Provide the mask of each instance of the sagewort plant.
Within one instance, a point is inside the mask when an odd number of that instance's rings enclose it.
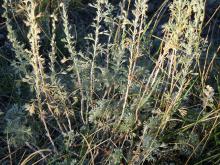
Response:
[[[49,143],[35,143],[41,156],[37,157],[46,163],[53,163],[57,161],[69,164],[94,164],[98,163],[107,164],[117,164],[124,162],[128,164],[155,163],[163,161],[166,156],[170,154],[174,157],[179,157],[174,152],[189,151],[190,159],[196,150],[191,150],[184,145],[183,149],[176,147],[180,140],[187,144],[197,148],[198,144],[190,144],[192,140],[198,142],[198,136],[194,139],[187,139],[188,134],[183,137],[179,129],[189,129],[194,130],[189,123],[184,126],[183,121],[189,112],[185,107],[184,102],[190,94],[198,75],[196,71],[202,51],[203,40],[201,36],[202,28],[205,12],[205,2],[201,0],[175,0],[170,3],[166,0],[157,13],[161,13],[164,8],[169,5],[169,20],[163,27],[163,35],[159,51],[152,55],[150,44],[155,36],[152,35],[152,20],[159,17],[148,18],[148,0],[122,1],[118,5],[114,6],[106,0],[98,0],[89,7],[95,14],[94,19],[84,38],[80,39],[83,46],[78,43],[78,34],[71,23],[69,16],[70,1],[57,2],[54,9],[50,8],[50,16],[46,17],[51,21],[49,38],[50,44],[47,51],[42,51],[44,28],[41,23],[41,19],[45,13],[40,12],[38,1],[30,0],[19,1],[19,5],[22,9],[24,22],[27,28],[27,43],[19,41],[13,25],[13,7],[10,0],[4,0],[6,24],[8,32],[8,38],[12,45],[15,55],[15,59],[12,64],[21,80],[31,89],[32,97],[28,102],[22,103],[22,106],[37,123],[41,122],[46,134],[40,134],[44,139],[48,139]],[[214,89],[208,86],[205,95],[212,95],[209,100],[203,99],[204,109],[214,102]],[[170,125],[173,121],[177,123],[173,134],[179,137],[172,137],[172,143],[168,145],[167,139],[171,136]],[[23,164],[34,161],[33,156],[39,152],[35,151],[24,159]],[[44,148],[51,148],[50,152],[56,155],[44,156]],[[201,119],[205,121],[213,112]],[[58,47],[58,42],[64,44],[63,48]],[[58,35],[62,35],[62,41],[57,40]],[[27,147],[34,149],[30,144],[26,143]],[[175,117],[180,113],[180,118]],[[214,118],[216,124],[218,118]]]

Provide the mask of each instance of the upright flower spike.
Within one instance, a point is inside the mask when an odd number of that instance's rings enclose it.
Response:
[[[161,128],[164,129],[171,116],[175,110],[178,106],[184,92],[190,84],[191,80],[188,75],[193,71],[195,67],[193,65],[199,58],[201,51],[199,47],[202,40],[200,36],[203,21],[204,17],[204,5],[205,5],[203,0],[196,1],[194,0],[190,1],[184,0],[174,0],[170,7],[171,15],[168,24],[164,26],[165,37],[164,35],[163,51],[161,55],[161,68],[164,68],[166,71],[167,77],[164,82],[166,91],[169,97],[163,99],[168,99],[169,104],[165,107],[165,111],[162,117]]]
[[[77,80],[80,92],[81,98],[81,105],[80,110],[81,114],[81,118],[84,124],[86,123],[86,121],[84,115],[86,113],[85,111],[84,104],[85,98],[83,90],[85,90],[84,89],[81,78],[80,73],[79,65],[77,61],[77,54],[78,54],[75,48],[75,44],[74,37],[71,35],[70,30],[69,24],[68,21],[67,8],[65,3],[61,3],[60,6],[62,9],[62,17],[64,29],[65,37],[63,41],[65,44],[65,46],[68,50],[70,54],[70,58],[69,60],[73,62],[73,66],[69,68],[71,69],[69,70],[76,72]],[[61,60],[64,62],[68,60],[68,59],[64,60]]]

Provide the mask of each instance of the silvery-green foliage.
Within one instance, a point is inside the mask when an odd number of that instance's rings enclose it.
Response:
[[[66,133],[63,133],[64,142],[66,150],[68,151],[72,146],[75,142],[76,138],[79,136],[78,133],[75,133],[74,130],[72,130]]]
[[[60,162],[55,162],[55,165],[77,165],[77,163],[78,163],[76,159],[65,159],[64,161]]]
[[[130,134],[131,132],[131,137],[135,135],[136,134],[132,134],[133,130],[135,127],[135,116],[133,112],[130,110],[129,112],[129,109],[126,109],[126,112],[124,116],[123,120],[118,129],[119,132]]]
[[[9,145],[12,145],[16,147],[20,146],[25,145],[26,142],[34,142],[34,139],[32,135],[31,127],[30,127],[27,125],[28,121],[27,116],[27,112],[26,112],[24,107],[20,107],[19,105],[15,104],[9,109],[8,110],[4,117],[4,119],[6,122],[6,126],[4,130],[4,134],[8,137],[9,143]]]
[[[9,4],[8,0],[5,0],[4,3],[3,8],[4,6],[5,11],[3,15],[6,19],[6,24],[8,32],[7,38],[11,41],[13,48],[14,53],[15,51],[16,59],[12,62],[12,66],[16,67],[15,68],[15,72],[19,74],[22,78],[25,75],[29,75],[31,70],[29,69],[30,67],[29,61],[31,60],[30,57],[30,53],[25,47],[25,45],[18,41],[17,38],[15,31],[13,28],[12,24],[11,26],[12,21],[10,18],[10,14],[12,14],[12,12],[9,7],[10,4]]]
[[[116,165],[120,164],[123,157],[123,154],[121,149],[118,148],[114,149],[114,150],[111,154],[110,160],[111,158],[110,162],[111,164],[115,164]]]
[[[100,123],[105,122],[109,120],[114,110],[112,109],[111,104],[109,100],[99,100],[96,104],[95,108],[91,111],[90,110],[89,121],[94,123],[95,124],[102,124]]]
[[[180,154],[181,154],[187,157],[191,155],[193,150],[194,152],[194,157],[199,156],[199,155],[201,151],[200,140],[198,134],[195,132],[186,132],[184,133],[179,133],[177,137],[177,144],[175,144],[174,149],[180,152]],[[198,148],[195,150],[193,149]]]

